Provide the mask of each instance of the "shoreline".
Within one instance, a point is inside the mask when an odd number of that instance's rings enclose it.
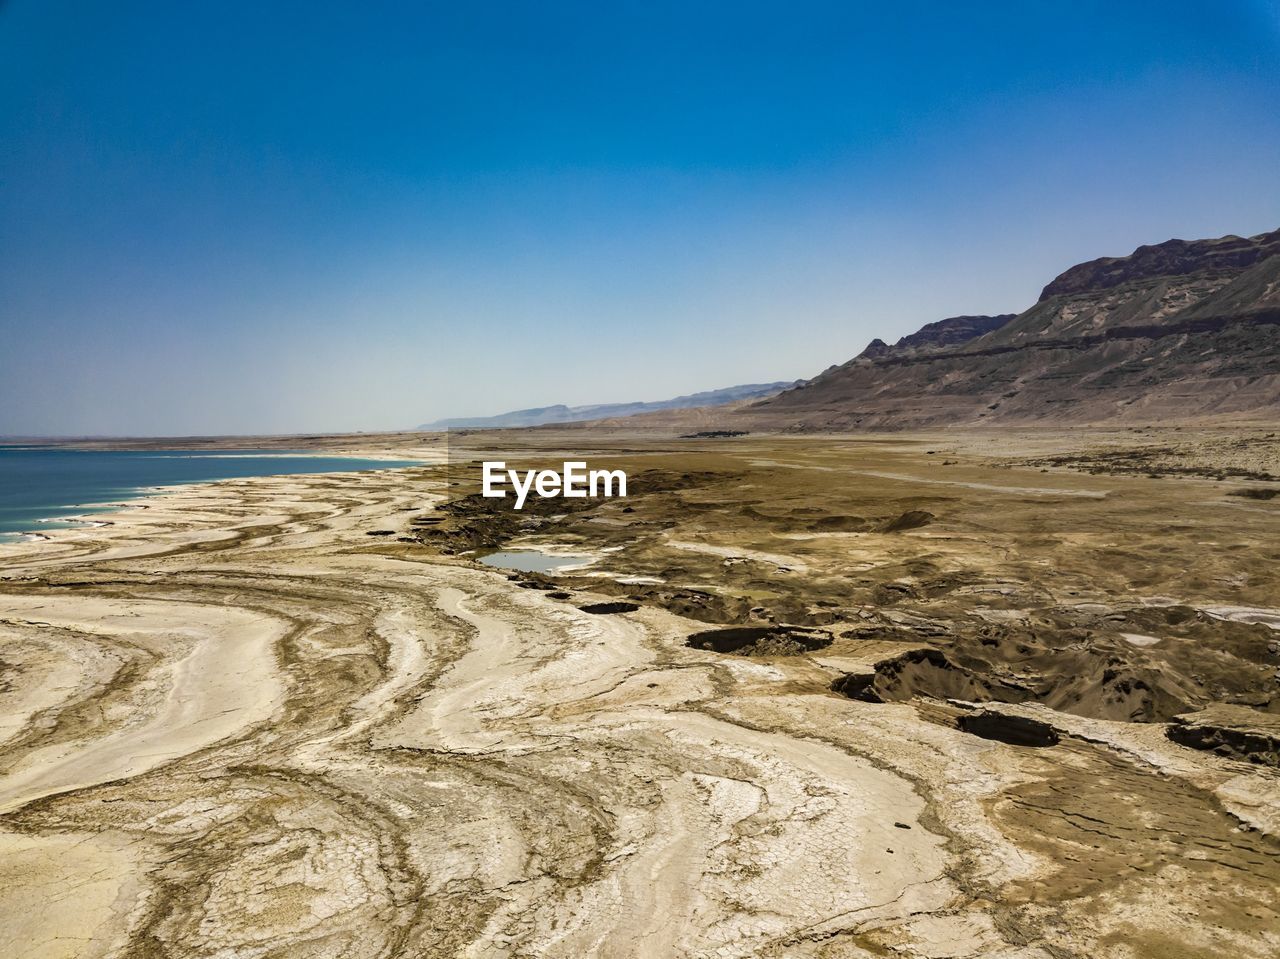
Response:
[[[86,841],[87,868],[121,890],[146,880],[140,847],[133,846],[123,860],[95,822],[108,811],[117,821],[139,789],[156,802],[219,808],[253,780],[227,770],[249,759],[329,777],[344,768],[358,728],[368,727],[383,745],[359,765],[378,769],[407,749],[434,748],[501,767],[566,737],[603,752],[592,762],[605,774],[614,750],[633,750],[648,738],[632,741],[635,724],[701,742],[730,762],[760,762],[784,743],[721,721],[710,727],[673,722],[662,702],[679,703],[705,682],[686,670],[659,667],[648,644],[681,628],[659,610],[624,619],[586,614],[510,582],[502,570],[486,570],[455,560],[408,561],[380,554],[363,534],[434,494],[396,470],[365,473],[239,479],[177,488],[133,504],[111,528],[57,531],[60,541],[9,547],[0,552],[0,593],[6,649],[26,649],[33,681],[48,662],[41,642],[71,643],[66,650],[99,649],[90,660],[77,657],[59,688],[31,687],[35,712],[67,717],[47,734],[37,734],[14,756],[10,736],[1,783],[0,849],[26,862],[24,896],[65,882],[66,874],[34,864],[62,841],[40,825],[47,809],[75,819]],[[525,910],[544,911],[532,947],[579,952],[609,929],[628,940],[649,932],[646,909],[631,920],[614,917],[606,902],[614,881],[643,900],[655,895],[675,906],[685,885],[705,873],[700,861],[719,842],[731,839],[731,822],[698,825],[702,803],[692,778],[676,774],[676,788],[653,795],[659,805],[646,812],[601,780],[597,801],[614,810],[623,832],[607,841],[604,852],[618,858],[588,895],[598,900],[585,925],[553,931],[564,919],[555,883],[537,879],[506,909],[513,920]],[[252,667],[260,682],[268,669],[284,691],[268,722],[229,706],[229,687],[193,714],[188,707],[168,719],[134,681],[91,679],[108,666],[121,639],[161,657],[144,672],[163,688],[179,675],[214,675],[187,657],[216,647],[220,633],[197,611],[252,584],[259,598],[243,610],[280,618],[281,626],[268,641],[271,659]],[[851,776],[863,798],[840,801],[851,863],[877,826],[860,811],[867,800],[907,818],[912,785],[829,747],[810,747],[780,770],[759,772],[763,781]],[[350,688],[319,682],[329,658],[361,633],[345,632],[331,654],[300,643],[326,619],[356,612],[347,596],[369,595],[371,626],[393,650],[381,677]],[[847,874],[829,893],[853,903],[892,900],[911,884],[933,879],[939,838],[924,829],[895,839],[905,857],[900,868]],[[550,782],[529,766],[516,793],[501,789],[494,795],[510,808],[493,825],[526,833],[527,841],[568,843],[557,854],[569,868],[578,831],[571,825],[563,838],[519,825],[534,803],[548,811]],[[79,694],[96,686],[134,703],[128,727],[87,728],[67,739]],[[126,901],[90,908],[77,920],[96,940],[119,943],[144,932],[145,916]],[[164,729],[165,756],[159,766],[123,766],[134,747],[102,748],[121,728]],[[223,876],[241,867],[182,831],[167,841],[141,822],[125,831],[166,847],[165,857],[219,855]],[[68,573],[93,595],[98,577],[115,605],[97,609],[56,586]],[[363,926],[375,941],[384,927],[353,900],[331,920]],[[802,897],[775,905],[794,917],[777,928],[800,928],[822,918]],[[281,773],[279,799],[296,793],[309,808],[326,802],[293,773]],[[446,818],[431,828],[443,841],[463,844],[434,854],[440,863],[464,853],[468,842]],[[687,946],[704,941],[702,923],[686,913],[666,933]],[[139,630],[169,630],[182,621],[190,631],[178,646],[158,645]],[[353,880],[347,869],[313,872],[309,883],[318,891]],[[375,858],[360,895],[387,910]],[[658,682],[635,711],[610,690]],[[470,868],[500,895],[508,880],[490,866],[478,859]],[[674,857],[664,821],[686,820],[685,849]],[[284,863],[253,865],[256,882],[285,882]],[[225,714],[241,732],[201,734],[205,717]],[[395,691],[414,689],[425,674],[437,676],[428,698],[406,701]],[[227,914],[213,933],[228,947],[237,940],[237,921]],[[336,835],[368,827],[346,811],[335,821]],[[338,706],[364,718],[333,728],[327,719]],[[438,842],[406,823],[394,829],[410,831],[425,853]],[[411,764],[383,770],[394,782],[408,782]],[[16,901],[0,891],[0,918],[12,919]],[[550,707],[550,728],[519,718],[532,707],[531,719]],[[320,657],[293,678],[290,664],[298,656]],[[282,734],[297,743],[275,758],[271,743]],[[811,830],[799,823],[783,831],[793,843]],[[296,588],[311,596],[303,606],[288,597]],[[553,808],[572,795],[555,786]],[[359,490],[359,504],[332,508]],[[624,851],[638,844],[651,852],[639,857]],[[121,577],[138,584],[119,595]],[[362,773],[363,790],[379,788]],[[215,556],[217,574],[203,572]],[[524,705],[513,713],[504,698]]]
[[[38,540],[55,541],[51,533],[111,525],[111,521],[100,521],[90,517],[113,515],[142,501],[187,487],[256,477],[248,476],[189,480],[170,484],[141,485],[128,489],[111,491],[111,498],[100,502],[78,502],[63,504],[48,504],[47,509],[84,511],[63,515],[53,514],[26,521],[32,524],[69,524],[36,529],[0,530],[0,546]],[[211,450],[172,450],[177,453],[188,453],[192,459],[252,459],[260,455],[274,459],[342,459],[396,462],[399,466],[367,468],[360,470],[332,470],[331,473],[363,472],[375,469],[408,469],[440,463],[438,451],[429,450],[395,452],[383,449],[369,449],[338,452],[313,450],[272,451]],[[258,474],[264,476],[329,475],[320,473],[280,473]],[[23,451],[38,451],[66,447],[22,446]],[[97,452],[122,452],[126,450],[84,449],[75,451],[89,454]],[[414,463],[405,463],[407,459],[418,460]]]

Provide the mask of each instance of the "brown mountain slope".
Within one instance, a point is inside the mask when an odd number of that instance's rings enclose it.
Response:
[[[824,373],[805,386],[739,410],[734,416],[757,426],[803,429],[910,428],[938,425],[1267,420],[1280,419],[1280,230],[1250,238],[1228,237],[1190,242],[1177,240],[1140,248],[1128,257],[1100,259],[1073,267],[1049,284],[1033,308],[958,346],[916,351],[881,346]]]

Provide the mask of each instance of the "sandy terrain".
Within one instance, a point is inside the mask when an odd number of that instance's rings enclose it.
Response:
[[[1095,456],[1124,442],[992,436],[590,440],[632,476],[633,496],[571,508],[553,500],[514,521],[468,499],[443,510],[445,474],[432,468],[226,481],[160,494],[106,517],[109,527],[53,531],[50,541],[0,546],[0,954],[9,957],[811,956],[816,957],[1270,957],[1280,953],[1280,770],[1240,723],[1276,719],[1280,499],[1229,494],[1270,484],[1220,433],[1197,446],[1196,468],[1234,456],[1227,479],[1179,471],[1176,452],[1147,457],[1142,471],[1081,471],[1081,461],[1045,464],[1047,455]],[[594,563],[547,578],[482,568],[461,548],[479,543],[593,555]],[[595,615],[578,607],[622,599],[638,609]],[[555,439],[544,436],[523,455],[556,459]],[[757,630],[690,642],[691,634],[744,626]],[[1173,721],[1208,705],[1213,723]]]

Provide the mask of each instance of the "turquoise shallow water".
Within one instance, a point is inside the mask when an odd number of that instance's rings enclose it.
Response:
[[[0,446],[0,541],[16,539],[23,533],[79,525],[68,517],[109,509],[111,504],[140,495],[149,488],[233,478],[291,474],[307,474],[393,468],[420,465],[412,461],[387,461],[343,457],[291,454],[287,451],[88,451],[36,447]]]

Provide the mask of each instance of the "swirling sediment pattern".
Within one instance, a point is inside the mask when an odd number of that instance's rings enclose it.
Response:
[[[910,706],[856,704],[828,692],[829,679],[801,658],[784,667],[684,647],[691,623],[657,609],[598,617],[509,582],[504,575],[365,536],[429,507],[433,492],[419,470],[227,481],[168,493],[113,516],[110,528],[69,532],[49,543],[4,547],[0,575],[0,954],[11,957],[283,957],[917,955],[1044,956],[1062,910],[1047,918],[1035,884],[1055,872],[1046,817],[1063,770],[1004,761],[1003,748],[927,721]],[[1205,814],[1203,856],[1234,889],[1259,895],[1278,870],[1220,811]],[[1224,920],[1218,944],[1260,956],[1269,942]],[[1102,860],[1092,910],[1126,881]],[[1087,772],[1097,756],[1083,746],[1058,763]],[[1156,778],[1114,758],[1131,789]],[[1179,802],[1211,808],[1207,792]]]

